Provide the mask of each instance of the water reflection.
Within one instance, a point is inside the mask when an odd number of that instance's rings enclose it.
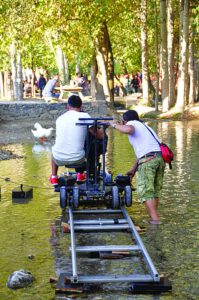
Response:
[[[59,208],[59,195],[54,192],[48,181],[50,170],[51,145],[23,144],[9,144],[7,148],[24,158],[0,162],[1,166],[0,185],[1,189],[0,214],[1,241],[0,254],[0,299],[14,299],[18,300],[25,299],[53,299],[55,290],[48,283],[50,277],[63,270],[67,271],[71,270],[71,262],[68,255],[69,241],[69,236],[62,231],[61,223],[64,219]],[[85,295],[86,299],[128,299],[145,300],[198,299],[199,289],[199,255],[198,251],[199,245],[199,232],[198,215],[199,203],[198,199],[199,189],[198,181],[199,141],[199,121],[178,122],[152,122],[148,124],[155,129],[162,140],[170,145],[174,151],[175,157],[172,171],[166,168],[164,187],[159,209],[163,224],[159,226],[146,225],[145,221],[148,217],[143,206],[138,203],[136,192],[133,193],[133,205],[129,210],[134,222],[142,227],[141,236],[159,273],[163,273],[172,281],[173,289],[172,294],[163,294],[159,296],[147,295],[130,295],[125,283],[119,286],[107,285],[103,286],[101,290],[91,294]],[[107,161],[107,169],[112,171],[114,176],[120,173],[124,173],[134,164],[135,156],[126,136],[110,129],[108,151],[106,155]],[[12,272],[21,268],[29,270],[37,279],[33,286],[25,290],[11,291],[6,288],[6,280]],[[33,186],[33,199],[24,205],[15,205],[12,200],[12,189],[21,184]],[[100,263],[87,260],[86,270],[95,266],[95,270],[103,272],[104,262]],[[119,270],[123,265],[110,262],[108,266],[109,270]],[[34,255],[34,260],[27,259],[29,255]],[[86,237],[81,235],[80,242],[82,243]],[[138,260],[133,262],[138,267]],[[124,268],[128,268],[128,264],[124,264]],[[11,178],[10,182],[4,179]],[[113,240],[118,240],[115,235]]]
[[[35,143],[32,148],[32,152],[35,154],[39,154],[43,152],[49,152],[51,153],[52,144],[49,142],[43,142],[45,143],[40,144],[42,143]]]

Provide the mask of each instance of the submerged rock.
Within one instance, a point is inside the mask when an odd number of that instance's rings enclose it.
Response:
[[[23,156],[19,156],[19,155],[13,153],[12,151],[5,149],[0,148],[0,161],[5,160],[15,159],[19,158],[23,158]]]
[[[22,269],[14,272],[9,276],[7,284],[7,287],[13,289],[22,288],[27,286],[31,284],[35,279],[31,273],[32,272],[26,271]]]
[[[31,254],[29,254],[28,256],[28,260],[29,259],[31,260],[35,258],[35,255]]]

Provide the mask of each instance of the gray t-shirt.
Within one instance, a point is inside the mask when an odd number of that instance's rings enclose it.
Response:
[[[50,97],[52,96],[52,92],[57,82],[57,79],[52,79],[48,81],[43,91],[43,95],[46,97]]]

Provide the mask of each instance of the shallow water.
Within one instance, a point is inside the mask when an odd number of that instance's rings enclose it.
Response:
[[[70,271],[71,265],[68,255],[69,236],[63,233],[61,227],[61,222],[64,218],[59,207],[59,196],[48,183],[48,179],[50,172],[50,144],[43,146],[36,144],[30,140],[29,142],[8,145],[6,148],[25,158],[0,162],[1,171],[0,176],[1,195],[0,208],[0,239],[1,243],[0,252],[0,299],[32,300],[55,299],[55,288],[49,284],[49,277],[57,275],[62,271]],[[128,299],[150,300],[193,299],[198,299],[199,291],[199,219],[198,215],[199,201],[198,169],[199,155],[199,121],[193,121],[183,122],[179,121],[173,122],[153,122],[149,124],[158,132],[161,139],[170,145],[176,155],[172,170],[166,169],[163,193],[160,203],[159,210],[163,224],[159,226],[148,225],[144,222],[149,220],[144,207],[139,204],[135,192],[133,206],[128,210],[135,223],[144,228],[141,237],[159,273],[168,277],[172,284],[173,289],[172,293],[157,295],[131,295],[126,284],[117,285],[113,284],[105,285],[98,291],[93,292],[75,299],[115,299],[119,300]],[[126,172],[136,159],[125,135],[120,134],[116,131],[110,130],[107,157],[107,167],[115,175]],[[102,272],[106,269],[116,272],[129,269],[128,259],[121,261],[100,261],[96,259],[87,260],[79,266],[80,270],[90,272]],[[7,279],[12,272],[19,269],[27,269],[35,276],[36,280],[33,285],[25,289],[13,291],[6,287]],[[33,186],[33,199],[21,204],[12,200],[12,190],[21,184]],[[136,269],[142,268],[139,257],[133,257],[133,264]],[[124,239],[122,235],[112,234],[113,240]],[[93,238],[92,234],[85,237],[91,242]],[[84,241],[85,235],[81,234],[79,239]],[[56,299],[71,299],[66,297],[61,298],[56,295]],[[28,255],[34,255],[34,259],[29,259]],[[107,244],[109,240],[105,237]]]

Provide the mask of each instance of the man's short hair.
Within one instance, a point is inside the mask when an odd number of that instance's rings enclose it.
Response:
[[[68,99],[68,105],[74,108],[80,108],[82,105],[82,101],[80,97],[76,95],[71,95]]]
[[[123,120],[127,122],[133,120],[138,120],[138,121],[140,120],[139,117],[138,113],[134,110],[130,110],[126,111],[123,115]]]

